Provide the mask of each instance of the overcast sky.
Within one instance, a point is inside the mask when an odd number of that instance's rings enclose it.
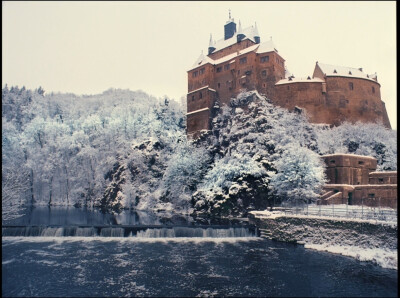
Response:
[[[383,100],[387,108],[392,127],[397,129],[396,56],[396,3],[379,1],[353,2],[250,2],[246,1],[166,2],[12,2],[2,1],[2,84],[25,86],[32,89],[42,86],[46,92],[71,92],[77,94],[99,94],[111,87],[143,91],[158,97],[167,96],[178,100],[187,93],[187,72],[203,50],[206,54],[211,32],[214,39],[223,39],[223,27],[228,18],[228,8],[237,23],[240,19],[243,29],[256,23],[262,41],[268,40],[271,36],[289,71],[297,77],[311,76],[316,62],[361,68],[367,73],[377,72]]]

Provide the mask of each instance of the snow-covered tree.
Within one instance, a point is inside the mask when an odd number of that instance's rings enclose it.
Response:
[[[281,156],[274,164],[278,172],[271,178],[270,185],[271,187],[278,196],[283,196],[289,201],[295,200],[304,202],[315,201],[321,192],[323,186],[326,182],[325,171],[324,165],[319,155],[307,148],[299,146],[294,142],[285,147]]]

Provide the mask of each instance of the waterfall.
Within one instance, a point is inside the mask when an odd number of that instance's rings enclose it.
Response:
[[[153,228],[140,231],[137,232],[136,237],[141,238],[166,238],[189,237],[212,238],[222,238],[245,237],[256,237],[255,233],[253,233],[247,228],[239,227],[241,228],[203,228],[181,227],[172,227],[170,228]]]
[[[169,227],[147,226],[114,226],[110,227],[104,226],[94,226],[84,227],[68,226],[62,227],[58,226],[54,227],[36,226],[2,226],[2,236],[20,236],[29,237],[33,236],[52,237],[126,237],[149,238],[177,238],[181,237],[212,238],[224,238],[247,237],[257,237],[257,232],[254,228],[246,227],[225,227],[217,226],[211,227],[181,226]]]

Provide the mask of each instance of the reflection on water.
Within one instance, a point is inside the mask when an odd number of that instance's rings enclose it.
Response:
[[[46,225],[44,226],[53,225],[61,226],[82,225],[94,226],[99,225],[197,225],[195,224],[210,225],[214,224],[221,225],[230,225],[242,222],[241,220],[233,219],[210,219],[194,218],[188,215],[187,216],[174,214],[146,212],[142,211],[124,210],[119,214],[102,213],[99,209],[86,209],[70,207],[56,207],[38,206],[40,207],[28,208],[23,216],[13,220],[2,222],[6,225],[21,225],[25,226]]]

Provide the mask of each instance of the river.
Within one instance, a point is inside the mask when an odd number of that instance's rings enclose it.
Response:
[[[161,296],[259,296],[280,297],[299,296],[394,297],[398,296],[398,270],[385,269],[371,263],[359,261],[348,257],[305,249],[302,245],[275,242],[257,237],[257,231],[248,226],[246,222],[221,220],[199,222],[190,218],[178,217],[161,217],[155,214],[126,212],[118,216],[106,215],[99,212],[60,208],[36,208],[26,216],[7,224],[15,224],[14,231],[25,229],[23,233],[33,233],[22,226],[52,226],[39,231],[41,236],[5,236],[7,228],[3,228],[2,251],[2,296]],[[128,233],[102,233],[101,229],[118,230],[132,229]],[[93,234],[88,232],[91,227],[101,227]]]

